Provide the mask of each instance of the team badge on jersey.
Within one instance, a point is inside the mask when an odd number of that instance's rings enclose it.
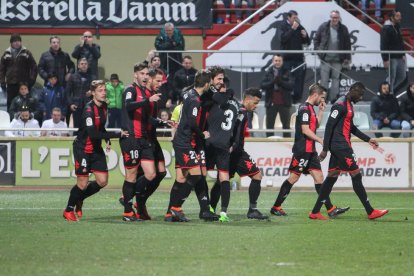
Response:
[[[302,117],[302,121],[304,122],[308,122],[309,121],[309,117],[308,113],[304,113]]]
[[[92,118],[88,117],[86,120],[86,126],[92,126],[93,124]]]
[[[335,110],[331,113],[331,117],[335,119],[336,119],[336,118],[338,114],[338,110]]]
[[[192,113],[193,116],[197,116],[198,112],[198,111],[197,107],[194,107]]]
[[[126,97],[126,99],[131,99],[132,97],[132,93],[131,92],[127,92]]]

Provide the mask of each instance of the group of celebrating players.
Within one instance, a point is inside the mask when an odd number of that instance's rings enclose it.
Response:
[[[213,67],[208,70],[201,70],[195,75],[194,85],[185,91],[179,119],[173,139],[176,162],[176,179],[171,189],[169,204],[163,220],[171,222],[189,222],[181,207],[194,188],[200,207],[199,218],[208,221],[230,222],[227,212],[230,200],[230,180],[236,172],[241,176],[248,176],[252,179],[249,188],[249,208],[247,214],[248,219],[266,220],[268,216],[262,214],[257,207],[257,201],[260,194],[262,176],[259,169],[244,148],[244,139],[248,134],[248,113],[255,110],[261,98],[261,91],[255,87],[245,90],[242,102],[238,102],[233,96],[232,90],[226,88],[224,68]],[[78,221],[83,215],[82,206],[85,199],[96,193],[108,184],[108,172],[105,155],[102,145],[102,139],[106,140],[106,150],[110,150],[112,138],[119,138],[125,170],[125,178],[120,201],[124,207],[123,220],[128,222],[150,220],[146,205],[147,200],[156,190],[166,174],[165,162],[161,147],[156,136],[156,127],[173,123],[157,118],[158,110],[157,103],[160,99],[159,89],[163,80],[163,72],[157,69],[149,71],[148,66],[142,63],[134,65],[134,82],[123,92],[122,121],[121,132],[107,132],[105,128],[107,113],[105,82],[97,79],[91,83],[92,100],[84,107],[82,124],[73,143],[73,150],[77,182],[71,190],[67,206],[62,215],[67,221]],[[375,140],[360,132],[353,123],[353,103],[361,100],[365,89],[362,83],[354,83],[347,95],[339,99],[332,107],[326,128],[324,140],[316,135],[316,130],[322,119],[325,102],[326,89],[316,83],[310,87],[307,101],[299,107],[295,130],[295,138],[292,161],[289,168],[290,176],[282,185],[274,205],[270,210],[271,215],[287,216],[281,205],[302,173],[310,173],[315,181],[315,187],[319,195],[309,218],[323,220],[328,219],[319,212],[324,203],[331,219],[345,212],[350,208],[338,208],[330,202],[329,195],[341,171],[347,171],[351,176],[354,190],[363,204],[370,219],[375,219],[384,215],[389,211],[372,209],[362,183],[362,177],[355,159],[350,140],[351,133],[375,147],[379,146]],[[328,151],[331,152],[328,175],[324,182],[320,162],[325,158]],[[206,177],[207,170],[217,170],[217,180],[209,193]],[[318,157],[315,147],[315,141],[323,144],[323,149]],[[221,197],[220,213],[216,215],[216,208]],[[96,181],[89,181],[89,173],[94,173]],[[314,106],[319,106],[319,114],[315,113]]]

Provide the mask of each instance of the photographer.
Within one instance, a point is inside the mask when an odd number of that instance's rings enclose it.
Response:
[[[304,28],[300,23],[297,12],[292,10],[287,13],[288,16],[286,21],[282,25],[280,29],[281,33],[281,50],[303,50],[303,46],[308,46],[310,43],[310,39],[308,34]],[[294,69],[293,75],[294,81],[294,85],[293,102],[297,103],[301,102],[303,88],[304,84],[304,80],[306,71],[306,66],[301,65],[305,62],[303,53],[294,53],[292,54],[285,54],[283,55],[285,66],[289,70]]]
[[[80,44],[76,45],[72,53],[72,57],[76,59],[78,63],[80,59],[85,58],[88,62],[89,67],[88,68],[88,73],[97,77],[98,77],[98,60],[101,56],[101,52],[100,47],[98,44],[93,43],[93,34],[89,31],[85,31],[80,38]]]
[[[291,113],[290,109],[292,102],[291,92],[293,87],[293,82],[289,75],[289,71],[283,64],[283,57],[277,54],[272,57],[272,66],[270,67],[261,83],[261,87],[265,92],[266,120],[266,129],[274,129],[275,120],[278,113],[279,113],[283,129],[290,129],[290,121]],[[283,137],[290,137],[290,133],[283,133]],[[267,137],[272,136],[271,132],[266,133]]]

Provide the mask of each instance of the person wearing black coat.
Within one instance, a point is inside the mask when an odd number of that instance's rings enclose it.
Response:
[[[414,128],[414,82],[412,82],[407,88],[406,94],[402,97],[400,104],[400,109],[402,122],[401,125],[402,130],[410,130]],[[403,138],[407,138],[411,136],[410,133],[404,133],[402,134]]]
[[[66,85],[65,92],[67,99],[68,106],[67,119],[68,124],[70,113],[73,117],[73,127],[79,128],[82,121],[82,113],[85,105],[90,99],[90,86],[95,77],[88,72],[88,62],[85,58],[81,58],[78,62],[78,71],[70,76]]]
[[[27,83],[21,82],[19,85],[19,93],[11,102],[9,110],[9,114],[12,121],[16,116],[21,111],[23,107],[29,110],[30,113],[33,114],[35,119],[41,124],[42,120],[43,115],[41,110],[39,107],[38,101],[33,97],[31,95],[29,91],[29,87]]]
[[[192,85],[193,85],[194,81],[195,75],[197,71],[193,66],[192,60],[191,56],[184,56],[182,65],[183,67],[176,72],[173,79],[173,88],[174,92],[172,96],[172,99],[174,103],[183,101],[182,100],[182,93],[183,89]]]
[[[402,19],[400,11],[392,11],[389,16],[389,20],[385,22],[380,34],[380,47],[381,51],[404,51],[404,44],[400,26],[401,19]],[[406,66],[407,68],[405,53],[399,53],[389,54],[383,53],[385,54],[381,54],[384,66],[384,68],[388,69],[388,74],[390,77],[389,81],[391,85],[391,92],[396,93],[399,86],[403,83],[406,78]]]
[[[378,95],[373,98],[371,102],[371,114],[373,121],[373,130],[381,129],[384,127],[388,127],[392,129],[401,129],[400,112],[398,103],[397,99],[394,95],[390,94],[390,84],[387,82],[381,82]],[[391,136],[395,138],[399,136],[399,133],[391,133]],[[383,137],[382,133],[375,133],[375,137]]]
[[[58,77],[59,85],[64,87],[70,75],[75,72],[75,66],[71,59],[69,55],[61,49],[60,44],[60,38],[57,36],[52,36],[50,39],[50,49],[42,54],[39,61],[38,66],[39,73],[40,77],[44,80],[44,85],[46,85],[48,81],[48,75],[52,73],[56,73]]]
[[[290,129],[290,123],[292,99],[293,80],[290,76],[290,72],[283,66],[283,57],[280,55],[274,55],[272,59],[272,65],[266,73],[264,78],[261,83],[261,87],[265,92],[266,122],[266,129],[274,129],[274,126],[277,114],[279,113],[283,129]],[[290,137],[290,133],[283,133],[283,137]],[[266,134],[268,137],[274,135],[268,131]]]
[[[85,31],[80,38],[80,44],[76,45],[72,53],[72,57],[78,61],[82,58],[86,58],[88,62],[88,73],[97,77],[98,79],[98,60],[101,56],[101,49],[99,45],[93,42],[93,34],[89,31]]]
[[[287,19],[282,25],[280,29],[281,33],[281,50],[303,50],[303,45],[310,45],[310,39],[308,34],[304,28],[300,23],[297,11],[292,10],[287,13]],[[294,80],[293,97],[293,102],[296,103],[302,102],[301,101],[306,70],[306,66],[302,65],[305,62],[303,53],[294,53],[290,54],[283,54],[284,63],[285,67],[290,70],[293,70],[292,75]]]

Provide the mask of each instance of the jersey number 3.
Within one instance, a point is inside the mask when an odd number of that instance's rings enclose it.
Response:
[[[222,122],[221,125],[222,129],[226,131],[230,130],[232,126],[232,122],[234,115],[233,111],[229,109],[225,111],[224,114],[226,117],[225,122]]]

